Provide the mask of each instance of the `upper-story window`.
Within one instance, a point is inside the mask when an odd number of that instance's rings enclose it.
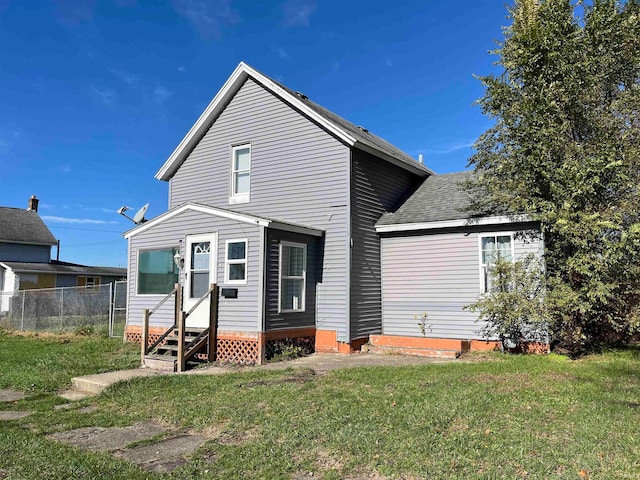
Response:
[[[229,202],[232,204],[249,202],[250,198],[251,152],[251,144],[242,144],[244,145],[233,146],[232,151],[231,182],[231,192]]]
[[[505,233],[501,234],[484,234],[479,236],[480,248],[480,277],[481,293],[486,293],[490,291],[492,287],[492,272],[494,263],[499,259],[513,261],[514,253],[513,237],[511,233]]]

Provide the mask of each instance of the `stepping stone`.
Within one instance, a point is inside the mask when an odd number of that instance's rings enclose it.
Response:
[[[186,435],[167,439],[154,444],[146,445],[116,452],[115,451],[114,455],[137,465],[146,470],[161,473],[166,473],[171,471],[187,462],[186,456],[192,453],[207,440],[205,437],[190,435]]]
[[[29,416],[33,412],[29,411],[0,411],[0,421],[7,421],[20,419]]]
[[[123,449],[132,443],[147,439],[168,432],[167,428],[157,425],[149,423],[139,423],[128,427],[113,427],[109,428],[99,427],[87,427],[69,431],[59,432],[47,435],[47,438],[71,445],[94,451],[110,451]]]
[[[8,402],[20,400],[26,398],[26,395],[22,392],[14,390],[8,389],[0,389],[0,402]]]

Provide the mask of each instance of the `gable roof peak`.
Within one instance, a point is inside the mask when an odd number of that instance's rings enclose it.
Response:
[[[398,148],[385,140],[372,134],[366,129],[359,127],[308,99],[306,95],[288,88],[241,61],[204,111],[154,177],[166,181],[170,179],[217,118],[248,78],[251,78],[275,95],[315,122],[322,128],[349,146],[358,148],[421,176],[427,176],[433,172]]]

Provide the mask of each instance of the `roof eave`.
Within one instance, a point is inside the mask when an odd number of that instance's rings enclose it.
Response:
[[[388,233],[424,230],[442,229],[460,227],[482,226],[521,223],[526,223],[532,221],[530,217],[526,215],[516,215],[512,216],[496,216],[448,220],[428,222],[402,223],[395,224],[375,225],[376,233]]]
[[[8,243],[24,245],[48,246],[56,246],[57,244],[57,239],[50,243],[48,242],[41,242],[23,241],[4,239],[0,239],[0,243]]]

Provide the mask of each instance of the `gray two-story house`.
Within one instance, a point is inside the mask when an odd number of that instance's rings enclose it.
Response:
[[[383,333],[383,283],[381,267],[381,238],[375,227],[384,214],[393,213],[434,172],[386,141],[349,122],[241,62],[156,175],[156,179],[168,182],[169,196],[167,212],[125,233],[129,243],[129,292],[127,337],[136,340],[140,338],[143,309],[153,309],[179,282],[183,284],[183,310],[189,310],[214,282],[223,289],[218,308],[217,357],[223,361],[226,355],[238,361],[262,361],[266,343],[283,338],[312,338],[316,351],[349,352],[358,348],[373,335]],[[170,299],[154,312],[149,334],[157,337],[175,322],[175,306]],[[209,309],[204,301],[187,319],[187,326],[206,329]]]

